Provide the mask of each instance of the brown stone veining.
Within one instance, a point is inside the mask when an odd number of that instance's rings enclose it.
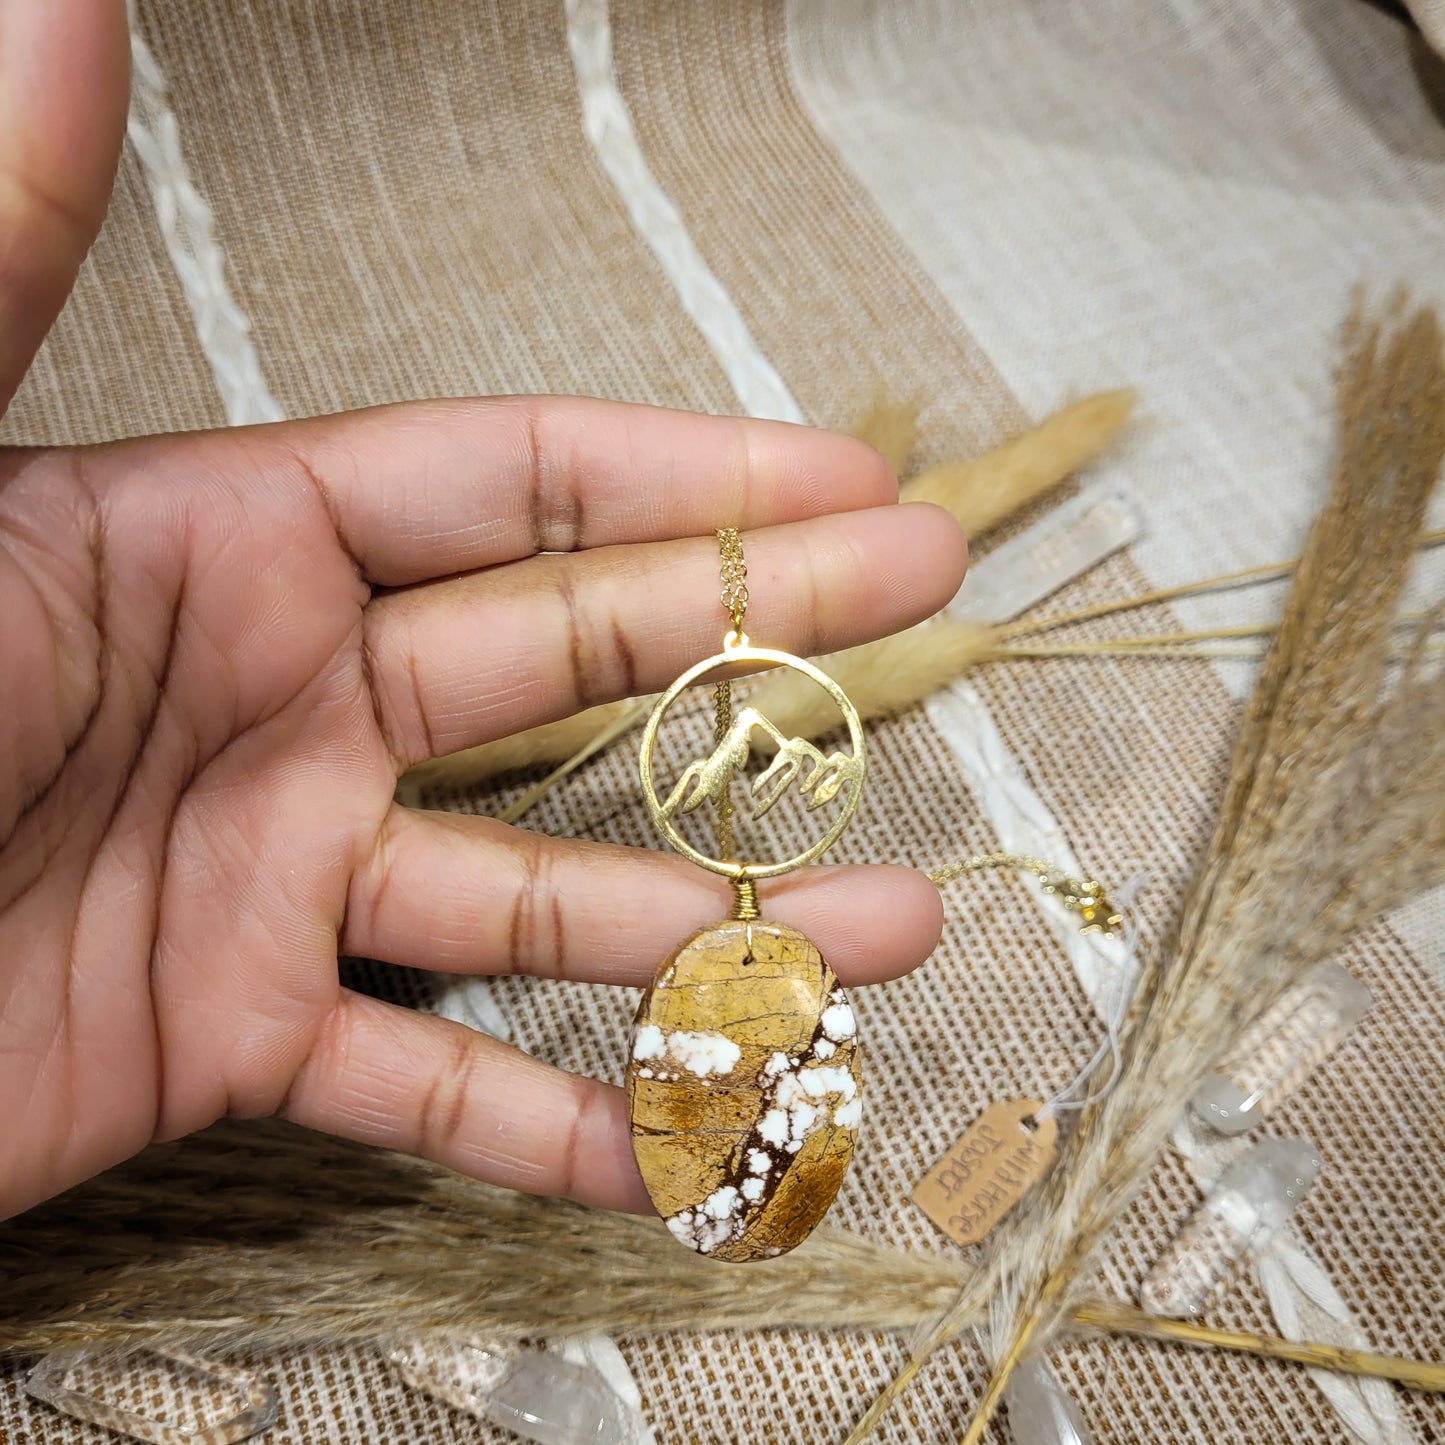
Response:
[[[840,1186],[852,1154],[860,1112],[861,1058],[851,1006],[817,949],[797,931],[764,921],[726,920],[703,930],[678,947],[644,995],[635,1021],[627,1080],[634,1152],[653,1203],[677,1238],[714,1258],[741,1262],[780,1254],[800,1243],[824,1216]]]

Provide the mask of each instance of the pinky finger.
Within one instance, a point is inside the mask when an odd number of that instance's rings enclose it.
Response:
[[[568,1074],[462,1025],[343,990],[336,1008],[295,1079],[280,1113],[298,1124],[347,1138],[420,1155],[469,1176],[529,1193],[564,1196],[589,1205],[638,1213],[652,1212],[631,1152],[623,1091],[598,1081]]]

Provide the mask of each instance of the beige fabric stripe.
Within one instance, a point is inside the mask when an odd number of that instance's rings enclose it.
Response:
[[[147,6],[155,49],[185,131],[187,155],[215,211],[240,304],[250,317],[269,385],[288,415],[306,415],[424,395],[568,391],[727,411],[733,400],[715,362],[679,310],[651,255],[640,245],[583,136],[560,3],[458,7],[446,0],[386,8],[332,0],[313,6],[228,7],[161,0]]]

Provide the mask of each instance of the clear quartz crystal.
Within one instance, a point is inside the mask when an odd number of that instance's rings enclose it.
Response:
[[[272,1386],[252,1372],[183,1352],[141,1350],[120,1355],[80,1350],[62,1350],[45,1357],[27,1377],[26,1390],[33,1397],[74,1418],[153,1445],[235,1445],[272,1426],[277,1416],[277,1396]]]
[[[1173,1318],[1200,1314],[1225,1281],[1233,1265],[1249,1250],[1262,1248],[1287,1221],[1318,1175],[1319,1159],[1313,1146],[1303,1139],[1262,1141],[1239,1156],[1156,1262],[1141,1287],[1140,1304],[1151,1313]]]
[[[1219,1073],[1208,1075],[1190,1104],[1194,1114],[1223,1135],[1240,1135],[1269,1115],[1341,1044],[1372,1004],[1369,990],[1338,964],[1325,963],[1312,970],[1299,984],[1289,990],[1246,1031]]]
[[[1135,539],[1143,532],[1142,515],[1132,495],[1116,486],[1096,485],[1049,509],[1045,516],[1015,537],[996,546],[971,566],[970,574],[947,611],[956,618],[1000,624],[1021,615]]]
[[[1034,1359],[1023,1363],[1014,1373],[1005,1389],[1004,1395],[1009,1429],[1014,1445],[1093,1445],[1094,1438],[1074,1402],[1042,1360]]]
[[[574,1363],[554,1351],[526,1344],[492,1342],[471,1337],[441,1341],[410,1341],[392,1347],[387,1356],[405,1383],[473,1416],[501,1426],[538,1445],[636,1445],[643,1437],[643,1427],[634,1410],[614,1392],[600,1372],[591,1365]]]

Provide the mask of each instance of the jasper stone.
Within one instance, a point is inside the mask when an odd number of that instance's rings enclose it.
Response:
[[[861,1111],[861,1056],[852,1007],[817,948],[799,932],[775,923],[725,920],[687,939],[665,963],[641,1000],[633,1029],[627,1083],[634,1153],[650,1198],[676,1238],[710,1257],[739,1263],[779,1255],[804,1240],[833,1203],[852,1155]]]

